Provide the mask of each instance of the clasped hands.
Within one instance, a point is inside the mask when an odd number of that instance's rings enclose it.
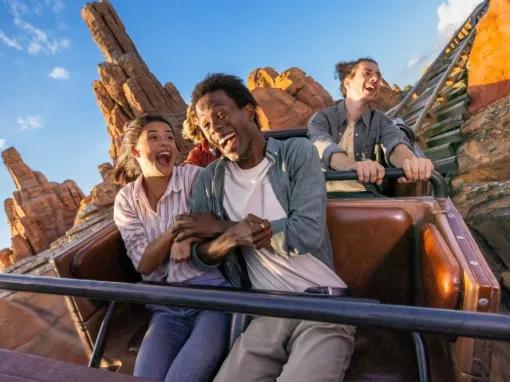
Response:
[[[210,213],[192,213],[177,216],[171,231],[174,236],[173,243],[170,250],[170,258],[176,262],[180,262],[187,261],[191,256],[191,247],[194,242],[206,239],[211,239],[220,238],[233,248],[240,245],[253,247],[257,249],[269,247],[272,235],[271,223],[267,219],[263,219],[252,214],[248,215],[239,222],[234,222],[218,219]]]

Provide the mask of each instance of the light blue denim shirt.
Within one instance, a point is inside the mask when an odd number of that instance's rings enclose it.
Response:
[[[333,269],[332,250],[328,232],[326,226],[326,196],[325,181],[317,151],[308,139],[296,138],[280,141],[269,138],[266,147],[266,157],[274,163],[268,173],[269,180],[274,192],[282,207],[287,213],[287,217],[271,222],[273,234],[283,232],[281,247],[287,251],[297,254],[310,253]],[[198,177],[193,187],[191,199],[191,212],[209,212],[221,219],[229,219],[223,207],[223,189],[225,173],[225,164],[228,159],[220,158],[204,169]],[[232,284],[237,287],[250,287],[246,266],[239,250],[226,256],[221,265]],[[194,245],[192,259],[196,266],[205,270],[219,265],[212,266],[204,263],[198,256]]]

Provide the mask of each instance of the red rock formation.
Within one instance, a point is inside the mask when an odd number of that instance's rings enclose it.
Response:
[[[120,188],[120,186],[114,183],[113,174],[113,166],[109,163],[102,163],[98,168],[103,180],[104,181],[93,187],[93,188],[89,196],[88,196],[81,200],[80,207],[76,215],[74,226],[77,226],[92,216],[97,212],[112,206],[114,202],[116,194]]]
[[[372,101],[371,106],[376,109],[385,112],[389,110],[401,102],[405,96],[405,92],[401,91],[397,85],[390,86],[384,79],[381,80],[381,86],[378,91],[376,98]]]
[[[506,0],[490,0],[489,9],[477,25],[475,38],[472,46],[468,64],[468,93],[472,99],[468,111],[472,114],[484,108],[493,102],[503,97],[510,95],[510,59],[510,31],[508,20],[510,13],[510,2]]]
[[[462,126],[463,143],[459,148],[457,152],[459,166],[457,175],[452,182],[455,189],[466,183],[476,183],[488,181],[505,180],[510,179],[510,95],[492,104],[484,110],[473,116]]]
[[[259,117],[263,130],[269,129],[273,130],[306,127],[306,123],[313,113],[326,107],[334,105],[334,100],[324,88],[300,69],[293,67],[279,74],[271,67],[254,69],[248,77],[248,86],[262,110],[259,110]]]
[[[114,162],[118,154],[120,139],[125,123],[131,119],[144,113],[157,113],[165,115],[171,123],[176,139],[177,148],[182,152],[178,160],[183,160],[193,145],[182,138],[181,131],[186,109],[186,104],[173,84],[169,82],[163,86],[150,71],[138,52],[133,42],[128,35],[122,22],[111,5],[107,0],[86,4],[82,10],[81,14],[94,39],[107,61],[98,65],[99,80],[93,82],[93,88],[99,107],[105,118],[111,138],[110,156]]]
[[[510,227],[510,95],[490,105],[470,118],[461,128],[464,141],[457,151],[459,168],[458,174],[452,181],[455,193],[453,200],[471,228],[477,232],[490,247],[493,253],[486,255],[497,257],[497,262],[505,264],[506,268],[510,270],[510,238],[508,234]]]
[[[5,248],[0,250],[0,270],[3,270],[9,267],[9,266],[13,264],[12,258],[11,257],[13,253],[11,249],[7,248]]]
[[[1,154],[4,162],[15,184],[17,191],[13,192],[13,197],[5,200],[5,209],[11,229],[11,253],[7,250],[2,250],[0,257],[4,268],[23,258],[34,255],[48,248],[50,244],[65,233],[72,225],[80,202],[84,195],[74,181],[67,180],[60,184],[53,182],[48,182],[44,175],[39,172],[31,170],[22,160],[18,152],[13,148],[8,148]]]

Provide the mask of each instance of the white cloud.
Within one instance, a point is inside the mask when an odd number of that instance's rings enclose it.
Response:
[[[448,0],[440,4],[437,9],[438,18],[439,18],[437,27],[440,35],[445,41],[451,37],[455,30],[459,28],[476,6],[482,1],[480,0]]]
[[[27,52],[32,55],[36,55],[40,53],[43,49],[43,47],[38,43],[32,41],[29,45],[27,49]]]
[[[23,48],[19,42],[14,38],[9,37],[6,35],[0,30],[0,42],[11,48],[13,48],[18,50],[22,50]]]
[[[0,149],[1,149],[5,146],[6,140],[4,139],[0,139]]]
[[[415,53],[411,59],[409,60],[407,65],[409,69],[414,69],[418,64],[422,58],[422,55],[418,53]]]
[[[42,117],[40,116],[34,116],[29,115],[22,117],[18,117],[16,121],[20,129],[24,131],[25,130],[41,128],[43,126]]]
[[[5,0],[8,6],[10,14],[12,15],[14,24],[22,33],[18,40],[5,36],[0,30],[0,42],[17,49],[23,49],[24,45],[28,53],[32,55],[45,54],[56,54],[62,50],[70,47],[71,41],[67,38],[57,38],[51,37],[51,33],[44,30],[27,21],[26,17],[35,15],[40,17],[44,11],[44,7],[50,7],[53,13],[57,14],[63,10],[66,4],[61,0],[47,0],[44,2],[32,0],[30,8],[25,5],[21,0]]]
[[[64,68],[60,67],[54,67],[52,71],[49,73],[49,77],[56,80],[65,80],[69,79],[70,75],[68,71]]]
[[[482,0],[446,0],[441,3],[437,9],[438,20],[437,27],[439,38],[432,46],[420,52],[414,54],[409,60],[407,64],[408,69],[413,70],[419,68],[423,68],[431,64],[452,36],[455,31],[460,27],[474,9]]]

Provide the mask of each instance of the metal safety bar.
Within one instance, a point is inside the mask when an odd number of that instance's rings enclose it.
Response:
[[[429,180],[433,186],[434,192],[435,197],[447,197],[448,194],[447,189],[447,184],[444,178],[436,171],[432,171],[431,178],[430,176]],[[327,171],[324,173],[327,181],[331,181],[336,180],[340,181],[349,180],[357,180],[358,178],[357,172],[353,170],[347,171]],[[400,168],[386,168],[384,177],[390,179],[400,178],[404,176],[404,171]]]
[[[51,277],[11,274],[0,274],[0,288],[19,291],[25,291],[85,297],[92,299],[168,305],[229,312],[346,324],[362,327],[373,327],[432,333],[457,336],[505,340],[510,342],[510,316],[498,314],[469,312],[443,309],[395,305],[379,304],[346,298],[313,296],[286,292],[274,292],[250,291],[230,288],[207,287],[174,285],[162,286],[87,280],[67,279]]]
[[[100,364],[103,353],[104,347],[106,340],[106,336],[107,332],[111,319],[113,313],[116,305],[116,301],[111,301],[108,307],[104,317],[101,324],[92,352],[89,362],[88,366],[97,368]]]

